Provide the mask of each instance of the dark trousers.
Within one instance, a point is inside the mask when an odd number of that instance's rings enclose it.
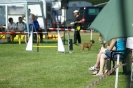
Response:
[[[44,31],[41,30],[39,30],[37,31],[40,36],[40,40],[43,41],[43,33],[40,33]],[[37,34],[35,34],[33,35],[35,40],[36,40],[37,36]],[[34,32],[36,32],[35,30]]]
[[[79,44],[80,43],[81,43],[80,31],[75,31],[74,34],[74,43],[77,43],[77,39]]]
[[[40,32],[44,32],[42,30],[38,30],[39,33],[38,33],[40,36],[40,40],[43,41],[43,33]]]

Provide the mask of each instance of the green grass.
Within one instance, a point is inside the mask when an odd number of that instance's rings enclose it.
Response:
[[[98,77],[91,75],[92,71],[88,71],[88,67],[93,66],[96,60],[96,56],[98,53],[99,49],[101,45],[98,41],[98,34],[94,32],[93,39],[95,40],[95,44],[94,44],[89,52],[86,48],[85,50],[81,52],[80,50],[80,46],[78,45],[79,46],[74,45],[73,47],[74,49],[70,55],[68,51],[67,41],[65,45],[66,52],[65,54],[63,53],[57,52],[57,48],[40,48],[40,52],[36,52],[36,48],[34,48],[32,52],[29,52],[25,51],[26,46],[24,43],[20,45],[18,44],[0,44],[1,49],[0,52],[0,88],[85,88],[91,83],[100,77]],[[114,87],[115,79],[115,75],[111,75],[106,78],[95,86],[92,88],[112,88]],[[123,75],[121,67],[120,66],[119,77],[119,88],[126,88],[127,82],[127,76]],[[88,33],[82,33],[81,36],[82,38],[82,42],[88,42],[90,39],[90,34]],[[57,45],[57,44],[56,40],[51,40],[51,42],[49,40],[48,43],[43,43],[40,45]],[[71,37],[73,40],[73,36],[71,33]]]

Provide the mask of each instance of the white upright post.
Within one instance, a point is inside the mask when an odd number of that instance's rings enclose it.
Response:
[[[6,22],[6,30],[8,26],[8,7],[9,6],[5,5],[5,12],[6,20],[5,18]]]
[[[91,29],[90,40],[92,40],[92,31]]]
[[[25,14],[26,22],[28,33],[28,40],[29,38],[29,33],[30,35],[29,30],[29,26],[28,13],[28,5],[26,4],[24,5],[25,9]]]
[[[46,1],[44,0],[43,3],[40,4],[41,12],[42,12],[43,26],[44,26],[44,31],[43,32],[47,32],[47,27],[46,27],[47,24],[46,24],[46,21],[45,20],[46,20],[46,11],[45,10],[46,10]],[[47,33],[45,33],[45,37],[46,37],[46,43],[48,41],[48,36]],[[43,3],[45,4],[43,5]],[[45,6],[45,7],[44,7]]]
[[[58,52],[64,52],[65,54],[65,48],[63,44],[62,40],[60,36],[59,28],[57,28],[58,36]]]
[[[9,29],[8,28],[8,5],[5,5],[5,18],[6,22],[5,20],[6,27],[5,30]],[[8,37],[10,37],[10,34],[6,34],[7,41],[8,41]]]
[[[64,23],[66,20],[66,14],[65,16],[66,12],[66,9],[62,9],[62,15]]]
[[[45,22],[46,16],[46,12],[45,12],[43,3],[40,3],[40,6],[42,14],[43,24],[45,31],[46,32],[47,32],[46,25],[46,20]]]
[[[117,67],[116,70],[116,75],[115,84],[115,88],[118,88],[118,77],[119,67]],[[119,65],[120,55],[118,53],[117,58],[117,65]]]
[[[26,51],[32,51],[33,43],[33,33],[31,31],[30,36],[26,47]]]

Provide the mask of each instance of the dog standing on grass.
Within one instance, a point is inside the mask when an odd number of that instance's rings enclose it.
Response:
[[[90,42],[89,43],[85,43],[81,44],[81,51],[85,49],[83,48],[88,48],[88,50],[90,50],[92,45],[94,42],[94,40],[90,40]]]

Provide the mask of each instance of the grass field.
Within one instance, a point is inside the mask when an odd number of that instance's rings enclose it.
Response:
[[[102,45],[98,42],[98,38],[99,34],[95,33],[93,35],[93,39],[95,40],[95,44],[94,44],[89,52],[86,48],[85,50],[81,52],[80,49],[80,45],[73,45],[74,50],[73,50],[71,54],[68,53],[68,48],[67,41],[65,44],[66,54],[57,52],[57,48],[40,48],[40,52],[36,52],[36,48],[34,48],[32,52],[29,52],[25,51],[26,45],[25,43],[19,45],[18,43],[14,44],[0,44],[1,49],[0,52],[0,88],[85,88],[91,83],[100,77],[98,77],[91,75],[92,71],[88,71],[88,67],[93,66],[96,60],[96,57],[101,46]],[[115,75],[110,75],[102,81],[92,88],[114,88],[115,79]],[[127,83],[128,83],[126,75],[122,74],[122,70],[120,66],[119,75],[119,79],[118,88],[127,88]],[[90,39],[90,34],[88,33],[81,33],[82,41],[83,42],[88,42]],[[57,45],[57,40],[51,40],[47,42],[49,43],[41,43],[41,45]],[[71,37],[73,40],[73,36],[71,33]],[[66,38],[67,40],[67,35]]]

